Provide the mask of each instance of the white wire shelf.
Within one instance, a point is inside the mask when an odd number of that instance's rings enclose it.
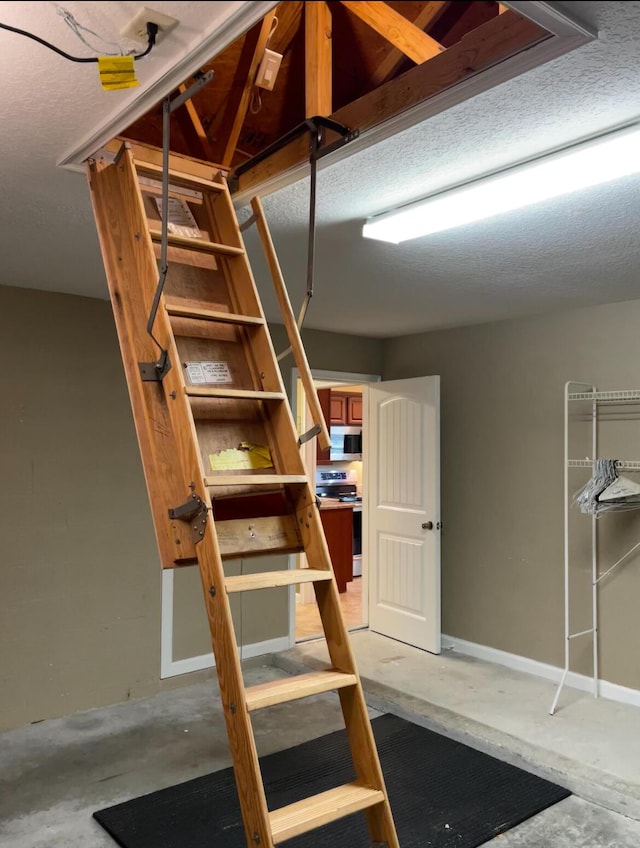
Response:
[[[564,668],[549,711],[551,715],[555,713],[563,687],[569,675],[572,642],[579,637],[591,636],[593,693],[596,698],[600,695],[599,629],[598,593],[601,582],[606,579],[640,548],[640,541],[602,573],[599,564],[598,524],[595,513],[590,516],[591,535],[591,627],[577,632],[571,628],[572,606],[570,595],[571,590],[572,559],[570,531],[571,517],[571,489],[576,483],[568,469],[576,468],[589,469],[593,474],[595,459],[603,448],[598,448],[598,425],[621,420],[638,421],[640,407],[624,408],[640,402],[640,388],[599,392],[594,384],[571,380],[565,383],[564,400],[564,628],[565,635],[564,650]],[[591,446],[586,448],[593,456],[573,459],[569,458],[570,424],[581,420],[590,420]],[[615,460],[616,470],[640,473],[640,460]],[[570,409],[568,401],[584,402],[582,407]],[[617,406],[617,409],[601,410],[600,404]],[[571,389],[583,389],[587,391],[571,391]]]
[[[605,403],[619,403],[640,402],[640,389],[638,390],[601,391],[591,392],[578,392],[570,393],[566,396],[569,401],[585,401]]]
[[[618,460],[616,463],[616,468],[620,470],[632,472],[633,471],[640,472],[640,461],[630,460]],[[571,468],[592,468],[594,460],[589,459],[567,459],[567,466]]]

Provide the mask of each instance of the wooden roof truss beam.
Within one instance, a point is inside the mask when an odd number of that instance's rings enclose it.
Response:
[[[342,4],[353,14],[372,28],[406,56],[419,65],[444,51],[444,47],[420,28],[380,0],[373,2],[366,0],[342,0]]]
[[[329,116],[332,111],[332,92],[331,13],[328,2],[305,2],[305,114],[307,118],[317,116]]]
[[[194,151],[194,155],[205,160],[214,161],[213,152],[208,138],[199,115],[194,104],[192,99],[188,99],[184,105],[185,109],[181,109],[176,112],[176,118],[181,132],[189,146]],[[182,94],[187,90],[186,84],[179,85],[179,93]]]
[[[213,161],[220,161],[225,168],[230,168],[250,103],[257,72],[273,28],[276,11],[272,10],[263,19],[256,38],[251,31],[246,35],[231,91],[225,105],[222,119],[216,134],[217,139],[213,149],[214,154]]]
[[[374,86],[376,87],[382,84],[395,74],[401,64],[405,59],[405,55],[401,50],[396,47],[392,47],[388,54],[380,63],[373,73],[371,80]],[[418,13],[412,24],[423,31],[434,25],[445,9],[449,0],[433,0],[433,2],[427,2]]]

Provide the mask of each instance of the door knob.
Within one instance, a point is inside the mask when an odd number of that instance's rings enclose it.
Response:
[[[430,521],[422,523],[422,529],[431,530],[432,530],[434,526],[432,521]]]

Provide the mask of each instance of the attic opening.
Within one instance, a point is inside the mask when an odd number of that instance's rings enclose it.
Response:
[[[205,160],[228,173],[243,165],[234,189],[241,195],[294,179],[309,162],[309,138],[303,133],[260,162],[254,158],[312,116],[323,116],[360,133],[359,145],[372,143],[381,130],[388,134],[423,119],[427,111],[440,111],[586,40],[586,34],[558,24],[557,17],[537,21],[512,7],[546,4],[504,4],[490,0],[472,0],[468,2],[299,2],[284,0],[197,71],[214,71],[214,82],[200,90],[175,113],[171,129],[171,152]],[[162,103],[120,132],[127,140],[162,147]],[[188,76],[175,91],[183,92],[194,79]],[[326,140],[338,138],[329,129]]]

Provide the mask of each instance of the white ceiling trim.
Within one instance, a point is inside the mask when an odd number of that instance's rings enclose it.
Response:
[[[109,118],[81,140],[59,160],[58,166],[68,170],[84,172],[84,161],[125,129],[148,112],[190,76],[250,28],[277,4],[278,0],[260,0],[260,2],[251,2],[245,3],[221,25],[217,23],[212,32],[206,33],[203,39],[190,50],[168,71],[153,82],[123,111]]]
[[[573,37],[580,33],[587,41],[598,38],[597,30],[554,6],[552,2],[543,2],[539,0],[512,0],[505,5],[522,15],[530,19],[557,35],[568,37]]]
[[[547,2],[515,1],[506,5],[553,33],[554,37],[545,41],[463,81],[390,119],[363,132],[353,141],[318,161],[318,171],[418,124],[516,76],[569,52],[597,38],[598,32]],[[265,196],[292,184],[308,175],[309,163],[302,163],[288,171],[274,176],[260,184],[260,196]],[[247,204],[257,191],[255,187],[247,191],[235,193],[232,197],[237,208]]]

